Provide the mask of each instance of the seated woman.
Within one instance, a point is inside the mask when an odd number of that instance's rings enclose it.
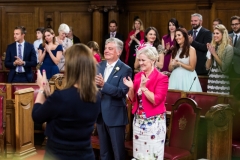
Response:
[[[169,66],[169,71],[172,71],[169,81],[169,89],[174,89],[186,91],[191,91],[202,92],[202,89],[197,75],[195,71],[196,61],[196,52],[194,48],[190,46],[188,35],[186,29],[182,28],[177,28],[179,29],[176,29],[175,39],[176,43],[175,43],[170,61]]]
[[[158,52],[155,47],[148,44],[146,46],[137,51],[137,58],[140,65],[141,71],[136,74],[133,83],[130,77],[125,77],[123,80],[124,84],[129,87],[128,98],[133,102],[133,106],[132,113],[134,114],[133,127],[133,157],[139,159],[152,159],[163,160],[166,130],[166,119],[165,111],[166,113],[165,102],[166,96],[168,88],[168,77],[157,70],[155,63],[158,59]]]
[[[207,44],[208,51],[207,56],[206,69],[211,71],[210,72],[208,81],[207,92],[211,93],[230,94],[230,89],[229,76],[227,75],[228,71],[229,71],[233,56],[233,48],[229,43],[228,32],[224,25],[218,24],[220,25],[216,25],[214,30],[213,37],[211,44]]]
[[[46,71],[43,71],[43,77],[38,69],[37,82],[39,86],[39,92],[37,95],[32,113],[33,120],[40,123],[47,122],[45,134],[48,138],[44,159],[53,160],[64,160],[68,159],[75,160],[95,160],[95,159],[91,144],[91,134],[94,128],[94,124],[100,112],[100,95],[98,94],[98,90],[95,83],[95,78],[97,70],[96,67],[96,63],[92,56],[91,50],[85,45],[81,44],[77,44],[66,50],[66,67],[65,74],[66,82],[64,90],[55,90],[53,94],[49,96],[49,86],[46,77]]]
[[[99,47],[98,43],[94,41],[89,41],[87,44],[87,46],[91,49],[92,53],[92,54],[96,60],[97,63],[101,62],[101,59]]]
[[[53,30],[49,28],[46,28],[43,34],[43,42],[44,43],[40,44],[38,51],[39,55],[39,62],[42,63],[41,68],[40,66],[41,73],[44,69],[45,70],[47,75],[47,79],[49,79],[54,75],[58,73],[59,73],[58,62],[59,64],[62,54],[63,50],[61,45],[58,45],[55,41],[55,35]]]
[[[159,71],[160,70],[161,70],[163,66],[164,62],[164,51],[162,45],[160,43],[159,35],[157,29],[154,27],[150,27],[146,29],[144,35],[145,35],[144,40],[144,42],[141,42],[141,43],[138,48],[141,48],[145,46],[145,44],[149,44],[156,48],[158,52],[159,56],[158,60],[155,64]],[[135,59],[134,68],[137,69],[139,68],[139,64],[138,59]]]

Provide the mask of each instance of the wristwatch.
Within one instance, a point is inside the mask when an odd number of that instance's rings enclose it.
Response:
[[[39,90],[38,92],[44,95],[45,98],[47,98],[47,96],[44,90]]]

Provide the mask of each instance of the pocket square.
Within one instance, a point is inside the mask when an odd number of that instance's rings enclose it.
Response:
[[[115,78],[119,76],[117,76],[112,77]]]

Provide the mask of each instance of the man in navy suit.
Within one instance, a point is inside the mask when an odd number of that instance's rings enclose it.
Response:
[[[99,65],[99,72],[96,78],[96,83],[100,89],[102,94],[101,105],[101,112],[97,120],[97,127],[100,140],[100,152],[101,160],[125,160],[125,148],[124,144],[125,138],[125,127],[128,123],[127,111],[126,104],[126,95],[128,91],[128,87],[123,83],[123,78],[127,77],[132,75],[132,69],[121,61],[119,58],[123,49],[123,42],[116,38],[110,38],[106,40],[104,54],[106,61],[102,61]]]
[[[212,38],[212,32],[202,27],[202,23],[203,19],[202,20],[202,15],[197,13],[195,13],[191,15],[191,20],[192,30],[191,30],[188,32],[189,36],[189,42],[190,42],[192,47],[194,47],[196,51],[197,59],[196,67],[195,69],[198,75],[207,75],[208,73],[208,71],[206,69],[205,65],[207,58],[206,59],[207,48],[206,44],[211,42]]]
[[[11,83],[28,83],[33,81],[33,78],[32,67],[36,67],[37,63],[37,59],[35,51],[33,45],[25,41],[24,39],[26,32],[26,30],[24,26],[17,26],[14,30],[14,38],[15,42],[9,45],[8,45],[6,53],[5,63],[5,67],[10,69],[10,71],[8,77],[8,82]]]

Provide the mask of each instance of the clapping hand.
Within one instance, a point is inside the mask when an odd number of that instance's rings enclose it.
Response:
[[[44,90],[47,96],[51,95],[50,94],[50,90],[48,81],[46,77],[46,72],[47,71],[43,70],[43,76],[40,71],[39,69],[37,72],[37,83],[39,87],[40,90]]]
[[[207,47],[210,53],[214,56],[216,55],[216,51],[214,46],[211,45],[213,44],[207,43]]]
[[[123,82],[127,87],[132,88],[133,88],[133,83],[130,77],[128,75],[128,80],[125,76],[123,79]]]
[[[146,82],[150,79],[147,78],[145,74],[142,74],[141,77],[140,88],[146,88]]]

